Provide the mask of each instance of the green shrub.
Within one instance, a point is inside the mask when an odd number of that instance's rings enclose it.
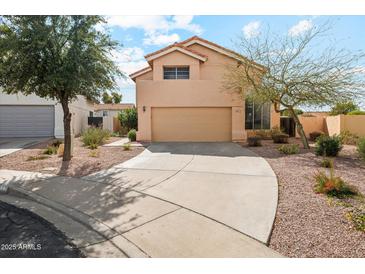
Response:
[[[273,142],[276,143],[288,143],[289,137],[289,135],[284,133],[274,133],[272,136]]]
[[[348,113],[359,110],[359,108],[354,102],[350,101],[346,101],[344,102],[340,102],[333,106],[330,112],[330,115],[349,114]]]
[[[337,156],[339,152],[342,148],[342,144],[340,139],[337,135],[332,137],[323,135],[319,137],[318,136],[316,143],[315,150],[315,154],[318,156],[326,156],[333,157]]]
[[[320,193],[339,198],[343,198],[349,196],[357,195],[357,191],[354,187],[347,184],[342,178],[334,176],[334,171],[333,166],[330,170],[330,174],[328,177],[325,172],[320,171],[315,174],[314,177],[316,183],[314,189],[316,193]]]
[[[58,148],[54,146],[49,146],[43,151],[43,155],[44,154],[50,155],[57,154],[57,152]]]
[[[352,133],[347,130],[346,131],[342,131],[339,135],[340,139],[342,144],[351,145],[356,145],[358,142],[360,137],[357,135]]]
[[[120,137],[120,132],[116,131],[111,133],[111,137]]]
[[[247,140],[248,146],[259,146],[263,145],[261,143],[261,137],[255,136],[251,137],[248,137]]]
[[[90,147],[88,148],[94,149],[105,142],[110,136],[110,132],[108,130],[104,130],[100,128],[92,127],[90,127],[82,133],[81,139],[85,146]]]
[[[356,110],[349,112],[348,115],[365,115],[365,111],[359,110]]]
[[[124,144],[123,145],[123,150],[127,151],[131,150],[131,145],[128,143]]]
[[[288,144],[286,145],[281,145],[278,149],[278,151],[284,154],[297,154],[299,151],[299,145],[295,144]]]
[[[312,141],[316,141],[316,140],[319,136],[324,135],[324,133],[319,131],[316,131],[309,133],[310,140]]]
[[[131,142],[136,141],[136,131],[135,129],[131,129],[128,133],[128,137]]]
[[[361,159],[365,161],[365,137],[362,138],[358,141],[357,150],[361,158]]]
[[[334,164],[333,166],[333,161],[332,159],[324,158],[321,163],[321,166],[325,168],[333,168]]]
[[[135,108],[130,108],[132,109],[127,109],[123,110],[118,114],[118,118],[121,123],[122,127],[124,127],[129,131],[132,129],[137,129],[138,121],[137,113],[137,109]]]

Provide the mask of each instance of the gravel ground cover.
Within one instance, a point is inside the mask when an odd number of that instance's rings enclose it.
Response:
[[[89,174],[95,172],[112,167],[114,165],[121,163],[134,157],[143,151],[145,147],[131,147],[130,150],[124,150],[123,146],[117,147],[110,147],[100,146],[94,150],[84,147],[80,139],[75,137],[73,157],[69,162],[62,162],[62,158],[57,155],[46,155],[42,153],[46,147],[54,142],[54,140],[49,140],[16,152],[0,158],[0,169],[7,169],[29,171],[56,174],[64,176],[68,176],[81,177]],[[106,143],[110,143],[121,139],[117,137],[112,137]],[[32,157],[36,157],[39,156],[44,157],[44,159],[28,160]]]
[[[363,199],[350,199],[340,200],[336,198],[329,198],[322,194],[316,194],[313,189],[314,183],[313,174],[319,170],[326,170],[320,166],[322,158],[315,156],[313,148],[309,150],[300,149],[299,154],[287,155],[279,153],[277,149],[280,145],[274,144],[270,141],[263,141],[263,147],[248,147],[253,151],[267,160],[278,177],[279,185],[279,199],[277,213],[269,245],[273,249],[288,257],[365,257],[365,231],[356,230],[353,222],[347,218],[349,211],[353,210],[353,205],[365,204]],[[361,192],[365,195],[365,165],[360,160],[357,155],[355,146],[349,146],[345,145],[339,156],[334,160],[335,174],[342,177],[346,182],[356,187]],[[290,139],[291,143],[301,143],[296,139]]]
[[[82,253],[71,243],[69,241],[64,234],[47,221],[39,216],[27,210],[18,208],[3,202],[0,202],[0,257],[3,258],[74,258],[84,257]]]

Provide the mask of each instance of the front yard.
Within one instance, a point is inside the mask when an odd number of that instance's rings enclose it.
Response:
[[[322,157],[315,155],[313,147],[309,150],[300,149],[298,154],[288,155],[283,154],[278,151],[279,144],[275,144],[271,141],[262,141],[262,147],[248,147],[253,151],[267,160],[278,177],[279,185],[279,198],[276,218],[269,246],[283,255],[290,257],[365,257],[365,231],[361,224],[356,229],[355,224],[349,217],[355,206],[363,210],[360,214],[360,222],[364,223],[365,203],[363,197],[359,196],[350,198],[340,199],[322,194],[315,193],[314,188],[315,181],[313,177],[318,170],[329,171],[321,166]],[[358,157],[355,146],[345,145],[340,154],[334,160],[335,175],[340,177],[347,183],[356,187],[360,193],[365,194],[365,165]],[[290,143],[300,144],[299,140],[290,138]]]
[[[80,177],[105,169],[109,168],[115,165],[130,159],[141,153],[145,149],[142,147],[130,147],[129,150],[125,150],[122,146],[116,147],[112,147],[100,146],[96,149],[90,149],[84,146],[80,138],[75,138],[74,143],[73,158],[68,162],[62,162],[62,158],[56,154],[46,155],[44,152],[46,148],[52,145],[55,140],[46,141],[19,151],[0,158],[0,165],[1,169],[7,169],[28,171],[57,174],[64,176],[71,176]],[[118,140],[121,138],[115,137],[110,137],[106,143],[110,143]]]

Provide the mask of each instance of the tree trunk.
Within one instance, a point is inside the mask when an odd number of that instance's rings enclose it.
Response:
[[[71,153],[71,118],[72,114],[70,112],[68,104],[68,100],[63,100],[65,101],[61,102],[64,114],[63,122],[64,124],[64,146],[63,161],[70,161],[72,156]]]
[[[290,108],[288,109],[292,116],[295,122],[297,131],[301,138],[303,145],[305,149],[309,149],[309,146],[308,141],[303,128],[302,124],[301,124],[299,119],[293,108]]]

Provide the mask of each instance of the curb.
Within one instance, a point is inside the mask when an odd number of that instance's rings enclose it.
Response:
[[[6,197],[17,197],[39,205],[48,209],[51,213],[52,211],[61,216],[62,219],[53,218],[52,223],[69,237],[74,244],[88,257],[124,257],[143,258],[150,257],[123,236],[113,229],[92,217],[85,214],[77,210],[52,201],[45,198],[32,192],[16,186],[9,186]],[[83,227],[86,232],[80,234],[80,230],[76,231],[79,233],[73,233],[69,231],[65,231],[67,228],[61,224],[63,224],[64,218],[76,225],[76,226]],[[93,240],[92,240],[86,238],[92,236]],[[37,210],[33,212],[37,214]]]

